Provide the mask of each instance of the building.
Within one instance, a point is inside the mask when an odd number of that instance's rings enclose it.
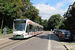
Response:
[[[66,11],[64,15],[63,15],[66,20],[67,18],[72,16],[75,15],[75,11],[74,13],[75,9],[75,2],[71,5],[70,5],[67,11],[67,13]]]

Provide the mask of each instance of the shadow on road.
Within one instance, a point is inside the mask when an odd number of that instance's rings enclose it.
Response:
[[[58,36],[53,33],[51,34],[46,35],[34,36],[42,39],[48,39],[49,40],[49,36],[51,36],[51,39],[50,40],[52,40],[60,42],[72,43],[74,43],[75,42],[75,38],[73,41],[68,40],[64,40],[60,41]]]
[[[66,40],[60,41],[58,36],[53,33],[52,34],[48,34],[49,32],[43,32],[46,34],[47,33],[47,35],[43,35],[39,34],[31,37],[29,38],[19,39],[15,39],[12,37],[11,37],[7,39],[14,40],[27,40],[31,38],[35,37],[43,39],[45,39],[49,40],[49,35],[50,37],[51,35],[51,39],[50,40],[52,40],[60,42],[72,43],[75,42],[75,38],[74,41]],[[43,33],[42,32],[42,34],[43,34]]]
[[[32,37],[28,38],[21,38],[23,39],[19,38],[21,39],[16,39],[12,37],[11,37],[7,39],[14,40],[27,40],[31,38]]]

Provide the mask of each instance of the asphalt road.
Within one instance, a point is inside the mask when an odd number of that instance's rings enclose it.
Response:
[[[14,40],[12,37],[4,39],[5,40],[0,40],[0,50],[66,50],[64,46],[63,46],[59,40],[59,39],[56,35],[49,31],[44,31],[43,33],[30,38],[21,40]]]

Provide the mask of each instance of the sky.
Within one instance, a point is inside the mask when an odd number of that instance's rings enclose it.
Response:
[[[33,7],[34,5],[39,11],[39,16],[43,17],[41,18],[43,19],[47,19],[48,20],[52,15],[56,14],[60,14],[62,17],[67,10],[69,6],[70,5],[74,3],[75,1],[75,0],[31,0],[29,1],[33,3]]]

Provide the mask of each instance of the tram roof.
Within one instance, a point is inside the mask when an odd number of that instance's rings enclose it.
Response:
[[[28,20],[29,21],[32,21],[28,19],[15,19],[14,21],[19,21],[19,20]],[[34,22],[36,24],[42,27],[44,27],[43,26],[37,23]],[[32,22],[33,22],[33,21]]]
[[[15,19],[14,21],[25,20],[30,20],[28,19]]]

